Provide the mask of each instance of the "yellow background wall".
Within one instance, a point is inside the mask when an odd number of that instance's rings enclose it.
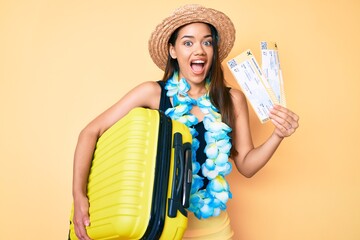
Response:
[[[66,239],[71,201],[72,158],[79,131],[93,118],[116,101],[131,88],[143,81],[160,79],[162,74],[151,61],[147,49],[147,41],[156,24],[175,8],[185,3],[199,3],[221,10],[230,16],[237,28],[235,46],[228,59],[249,48],[253,50],[260,62],[259,42],[263,40],[273,40],[278,42],[284,77],[288,106],[301,116],[300,127],[294,136],[284,141],[270,163],[252,179],[246,179],[234,171],[229,178],[233,194],[229,209],[237,239],[250,240],[360,240],[360,149],[358,140],[360,135],[360,73],[359,68],[360,44],[360,2],[356,0],[301,0],[282,0],[162,1],[158,0],[146,1],[32,0],[16,0],[12,1],[0,1],[0,223],[0,239]],[[250,109],[254,143],[259,144],[272,132],[271,124],[261,125]],[[230,83],[237,87],[225,65],[226,76]]]

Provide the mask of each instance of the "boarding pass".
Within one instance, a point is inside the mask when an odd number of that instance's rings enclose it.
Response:
[[[261,122],[261,123],[265,123],[269,118],[269,111],[273,108],[274,104],[280,104],[276,96],[258,63],[250,49],[245,51],[236,57],[228,61],[227,64],[235,78]]]
[[[261,65],[263,72],[273,91],[280,105],[286,106],[286,101],[283,81],[278,50],[277,44],[274,42],[270,42],[262,41],[261,43],[262,65]]]

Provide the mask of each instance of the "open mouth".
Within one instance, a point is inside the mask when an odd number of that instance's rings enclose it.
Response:
[[[197,73],[201,73],[203,71],[205,64],[206,63],[202,60],[194,60],[196,61],[192,61],[190,65],[191,65],[192,70]]]

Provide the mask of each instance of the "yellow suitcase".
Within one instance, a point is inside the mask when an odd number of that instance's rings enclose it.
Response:
[[[187,226],[187,210],[191,186],[192,167],[191,160],[191,147],[192,137],[187,127],[182,123],[172,120],[160,111],[143,108],[135,108],[105,132],[98,140],[94,154],[88,182],[88,196],[90,204],[89,212],[91,225],[87,228],[87,232],[90,237],[97,240],[104,239],[162,239],[166,240],[175,239],[181,239]],[[69,239],[77,239],[72,221],[73,213],[72,208],[70,219],[70,228]]]

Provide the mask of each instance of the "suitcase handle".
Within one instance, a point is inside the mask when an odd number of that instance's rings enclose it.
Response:
[[[183,145],[183,153],[185,157],[184,162],[184,174],[183,185],[182,204],[184,208],[188,208],[190,204],[189,201],[191,191],[192,179],[192,144],[188,142]]]
[[[183,155],[182,140],[182,136],[181,134],[177,132],[174,136],[175,160],[175,164],[174,168],[179,168],[179,172],[176,190],[176,194],[177,198],[181,193],[181,189],[184,176],[184,166],[185,164]]]
[[[171,197],[172,198],[168,199],[169,205],[168,212],[168,216],[172,218],[176,217],[177,213],[177,210],[181,207],[181,201],[180,203],[181,196],[181,192],[183,184],[184,174],[184,169],[185,165],[183,153],[182,137],[181,133],[176,132],[174,135],[174,145],[173,143],[174,151],[174,164],[173,177],[172,186]]]

